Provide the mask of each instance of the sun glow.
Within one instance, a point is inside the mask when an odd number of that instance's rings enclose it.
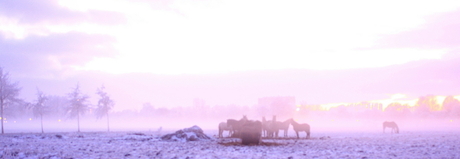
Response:
[[[321,104],[321,107],[325,109],[325,110],[329,110],[334,107],[339,107],[337,106],[346,105],[350,103],[331,103],[329,104]]]
[[[442,50],[396,49],[370,50],[355,50],[357,48],[373,47],[376,35],[400,32],[423,24],[424,20],[418,13],[433,12],[449,6],[440,6],[434,7],[430,10],[413,8],[413,12],[408,14],[406,10],[401,8],[395,8],[391,14],[374,4],[367,4],[370,8],[357,7],[353,4],[364,3],[360,1],[352,1],[345,3],[339,1],[335,2],[345,6],[339,7],[334,7],[325,2],[292,1],[280,3],[276,1],[227,1],[197,2],[177,1],[146,5],[142,3],[129,3],[123,0],[113,1],[102,0],[96,2],[87,0],[75,2],[68,0],[59,0],[60,5],[79,11],[100,10],[120,12],[126,16],[127,22],[123,26],[109,27],[86,26],[78,30],[85,32],[109,34],[117,39],[115,46],[120,55],[110,58],[96,58],[84,65],[76,68],[83,70],[98,70],[113,73],[141,72],[167,74],[204,73],[272,69],[312,69],[316,70],[333,69],[344,69],[368,67],[379,67],[409,62],[414,60],[439,58],[446,52]],[[388,7],[394,7],[391,3],[380,4]],[[330,11],[322,10],[320,6],[330,8]],[[315,13],[320,13],[322,18],[317,17]],[[375,18],[389,16],[393,18]],[[276,12],[272,9],[276,8],[280,11]],[[259,12],[253,12],[255,7]],[[304,22],[300,19],[309,19]],[[364,10],[366,15],[361,14]],[[381,27],[383,23],[386,27]]]
[[[57,33],[80,32],[90,34],[101,34],[116,38],[114,47],[118,55],[111,57],[97,57],[86,63],[71,67],[81,70],[97,70],[116,74],[134,72],[141,72],[165,74],[204,73],[275,69],[310,69],[317,70],[380,67],[404,63],[424,59],[439,59],[449,50],[437,49],[398,48],[362,49],[374,47],[381,35],[394,34],[417,28],[426,23],[425,16],[457,9],[453,2],[436,4],[417,1],[388,1],[384,3],[371,3],[359,0],[353,0],[345,2],[339,0],[327,1],[267,1],[257,0],[245,1],[241,0],[227,1],[142,1],[114,0],[58,0],[58,5],[73,11],[88,13],[102,11],[121,15],[125,20],[119,24],[110,25],[94,23],[86,21],[68,24],[41,23],[35,26],[21,24],[16,18],[0,17],[0,32],[4,33],[5,38],[21,39],[31,35],[47,36]],[[411,12],[406,11],[410,6]],[[387,12],[390,7],[392,12]]]
[[[373,109],[377,108],[381,111],[384,111],[388,106],[392,104],[397,103],[401,105],[411,107],[418,106],[419,98],[408,98],[408,96],[404,94],[394,94],[388,99],[374,100],[366,102],[350,103],[338,103],[324,104],[320,105],[323,109],[324,110],[329,110],[336,107],[341,106],[358,106],[367,109]],[[438,111],[443,110],[443,103],[447,96],[432,96],[434,97],[426,96],[430,99],[434,99],[436,103],[432,103],[428,101],[424,101],[423,103],[428,105],[425,105],[431,108],[429,109],[433,111]],[[459,96],[454,96],[454,99],[460,100]],[[376,107],[376,104],[381,104],[381,107],[379,106]]]
[[[409,99],[406,94],[396,93],[398,94],[394,94],[388,99],[374,100],[370,101],[373,102],[382,103],[382,109],[385,110],[385,108],[389,105],[393,103],[399,103],[403,105],[406,105],[413,106],[417,103],[418,99],[417,98],[413,99]]]
[[[416,105],[419,99],[417,98],[408,98],[408,96],[404,94],[398,93],[399,94],[394,94],[389,97],[391,98],[385,99],[368,101],[368,102],[347,103],[337,103],[323,104],[319,105],[325,110],[329,110],[336,107],[340,106],[344,106],[363,105],[374,105],[371,103],[381,103],[382,105],[381,111],[385,110],[386,107],[393,103],[398,103],[402,105],[411,106],[409,107],[416,106]],[[435,96],[436,102],[436,104],[441,106],[446,96]],[[460,96],[455,96],[456,100]]]

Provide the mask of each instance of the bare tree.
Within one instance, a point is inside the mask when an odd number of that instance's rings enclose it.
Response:
[[[102,87],[98,88],[96,94],[98,94],[100,97],[97,107],[96,112],[97,117],[100,118],[105,115],[107,118],[107,131],[110,131],[109,124],[109,117],[108,112],[114,107],[115,103],[108,95],[104,90],[105,88],[104,86],[100,86]]]
[[[50,112],[49,107],[46,103],[47,99],[48,100],[47,96],[37,88],[37,98],[36,102],[32,105],[33,107],[33,112],[34,116],[39,117],[40,117],[41,123],[41,129],[42,133],[44,133],[43,126],[43,115],[48,113]]]
[[[77,117],[78,127],[78,132],[80,132],[80,115],[84,115],[84,113],[88,110],[88,106],[87,102],[89,97],[88,96],[81,93],[80,90],[79,85],[78,83],[71,93],[68,94],[69,102],[69,104],[68,111],[67,111],[71,118],[73,118]]]
[[[0,67],[0,114],[2,134],[4,134],[4,125],[3,127],[4,119],[4,108],[13,103],[16,102],[20,101],[17,97],[21,89],[22,88],[18,87],[18,82],[12,83],[10,82],[9,77],[9,73],[5,72],[4,71],[2,67]]]

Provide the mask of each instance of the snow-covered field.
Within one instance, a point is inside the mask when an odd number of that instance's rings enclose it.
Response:
[[[0,158],[127,158],[460,158],[460,132],[456,131],[408,131],[395,134],[376,132],[313,132],[311,139],[264,139],[262,145],[253,145],[247,146],[239,144],[239,139],[224,138],[220,139],[215,138],[216,130],[205,130],[206,134],[213,139],[209,140],[183,142],[161,141],[160,136],[168,132],[160,134],[156,132],[117,132],[47,133],[43,134],[37,133],[11,133],[0,135]],[[294,137],[293,131],[289,133],[290,137]]]

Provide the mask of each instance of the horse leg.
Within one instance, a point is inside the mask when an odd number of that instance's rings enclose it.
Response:
[[[220,131],[218,133],[218,137],[221,138],[222,136],[223,131],[220,127],[218,131]]]
[[[296,133],[297,139],[299,139],[299,134],[297,130]]]

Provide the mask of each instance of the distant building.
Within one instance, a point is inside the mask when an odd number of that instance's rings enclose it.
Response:
[[[259,98],[258,100],[258,104],[261,105],[269,106],[274,104],[281,103],[288,105],[296,106],[295,105],[295,97],[293,96],[277,96],[273,97],[267,97]]]
[[[269,113],[265,115],[275,115],[283,117],[287,117],[292,116],[293,112],[294,112],[296,107],[295,105],[296,101],[294,96],[276,96],[274,97],[267,97],[259,98],[258,101],[258,105],[267,109],[267,113]]]

